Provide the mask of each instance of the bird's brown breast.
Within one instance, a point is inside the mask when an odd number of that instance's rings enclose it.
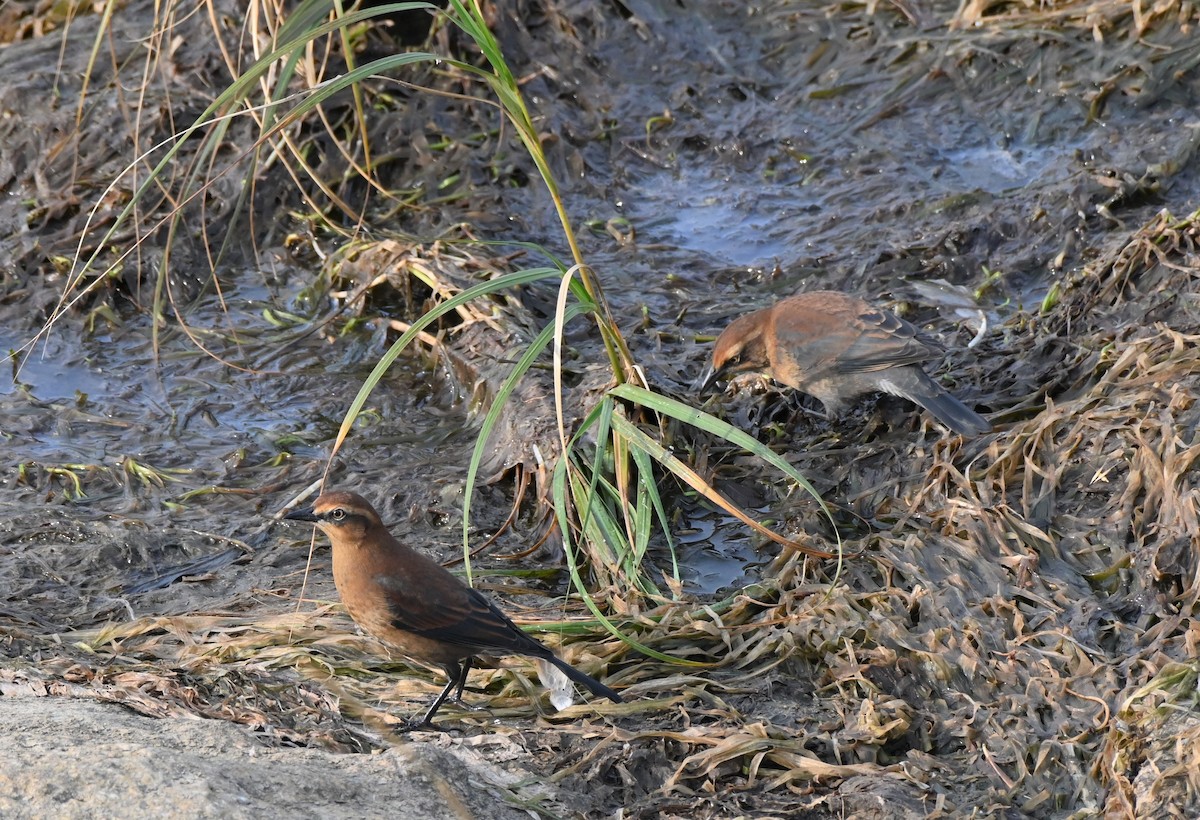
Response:
[[[404,556],[394,549],[384,549],[378,544],[368,548],[362,544],[337,544],[333,556],[333,576],[340,596],[350,616],[363,630],[393,646],[399,653],[419,661],[436,664],[456,662],[473,654],[470,647],[458,646],[419,635],[398,626],[397,610],[408,611],[435,625],[454,618],[454,612],[462,607],[460,585],[452,577],[449,584],[438,575],[446,571],[425,557],[410,551]],[[386,547],[393,547],[394,543],[388,534]],[[426,565],[436,566],[436,572]]]

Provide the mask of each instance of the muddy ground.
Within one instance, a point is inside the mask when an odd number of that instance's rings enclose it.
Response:
[[[404,206],[369,193],[318,121],[292,133],[309,163],[341,200],[365,210],[367,227],[351,243],[355,222],[281,161],[263,162],[245,209],[236,208],[246,170],[222,175],[187,212],[170,252],[151,210],[105,237],[135,184],[126,165],[195,117],[229,81],[213,20],[230,54],[248,59],[241,4],[154,21],[154,3],[132,2],[108,24],[85,12],[69,23],[11,2],[0,11],[0,342],[18,354],[0,387],[0,707],[8,710],[3,813],[129,813],[198,766],[189,748],[217,748],[230,740],[195,740],[174,721],[208,717],[245,740],[244,755],[211,762],[200,779],[260,766],[280,791],[306,786],[331,764],[386,750],[382,767],[335,763],[347,791],[324,795],[331,807],[404,799],[372,788],[400,755],[412,766],[480,766],[473,770],[499,802],[548,816],[1189,816],[1200,814],[1196,757],[1199,319],[1195,288],[1199,50],[1195,7],[1184,4],[523,3],[488,11],[539,127],[589,263],[597,270],[621,328],[651,385],[685,397],[707,361],[711,338],[733,316],[800,289],[843,288],[902,312],[948,345],[938,376],[997,429],[971,441],[952,436],[903,403],[866,400],[843,420],[815,418],[810,405],[762,387],[708,401],[708,408],[770,443],[812,479],[854,558],[835,564],[780,554],[665,481],[683,547],[684,600],[625,614],[624,627],[659,652],[708,663],[698,670],[649,660],[591,629],[565,643],[564,656],[623,691],[626,706],[581,705],[554,716],[518,662],[509,673],[476,672],[473,696],[491,711],[446,714],[451,732],[402,738],[389,730],[440,686],[435,676],[383,656],[379,645],[356,634],[335,604],[326,552],[270,517],[322,477],[333,436],[362,379],[407,322],[433,302],[411,275],[419,267],[461,286],[489,274],[543,263],[536,253],[465,240],[531,241],[566,256],[550,199],[481,87],[433,66],[370,83],[370,124],[381,185],[404,194]],[[398,535],[448,560],[460,554],[463,482],[479,419],[497,382],[553,309],[554,285],[531,285],[488,307],[491,321],[442,325],[439,345],[402,358],[376,391],[330,473],[330,483],[371,495]],[[676,452],[783,530],[816,546],[832,543],[833,529],[805,495],[724,444],[682,427],[669,429]],[[475,563],[483,584],[523,621],[578,613],[552,542],[519,561],[506,560],[543,534],[536,502]],[[500,530],[522,469],[539,485],[532,445],[553,454],[552,412],[544,382],[532,379],[505,420],[474,506],[476,543]],[[606,381],[605,360],[584,322],[571,327],[572,370],[580,394]],[[177,814],[226,813],[231,799],[262,814],[272,795],[200,789],[211,803],[181,790]],[[79,248],[102,266],[135,249],[66,310],[55,314]],[[362,34],[360,58],[422,40],[410,18]],[[103,768],[69,756],[29,777],[32,765],[80,743],[126,762]],[[239,156],[254,141],[253,123],[233,122],[220,161]],[[439,27],[429,48],[473,58],[463,36]],[[159,293],[186,319],[150,316]],[[491,816],[440,790],[449,811]],[[326,107],[331,123],[346,121],[349,94]],[[82,89],[92,45],[103,57]]]

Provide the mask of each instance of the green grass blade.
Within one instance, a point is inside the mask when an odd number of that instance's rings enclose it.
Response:
[[[791,549],[822,557],[836,557],[838,561],[838,576],[841,569],[841,540],[835,525],[834,531],[837,542],[837,552],[823,551],[795,543],[755,521],[726,500],[710,486],[696,473],[659,442],[651,438],[642,430],[624,418],[617,416],[614,420],[614,426],[620,434],[628,437],[633,444],[644,449],[670,471],[683,481],[715,502],[763,535]],[[817,501],[832,521],[831,513],[818,495]],[[789,469],[789,474],[796,472]]]
[[[639,483],[652,505],[661,526],[661,532],[665,539],[672,565],[672,577],[678,584],[680,580],[677,551],[671,533],[671,522],[666,513],[655,479],[649,454],[643,448],[633,448],[632,454],[639,471],[638,479]],[[647,521],[645,525],[648,532],[651,523]]]
[[[704,667],[708,665],[699,662],[677,658],[657,651],[641,643],[622,631],[602,613],[583,581],[575,554],[568,513],[569,508],[568,499],[569,493],[568,462],[567,458],[561,458],[556,466],[552,480],[552,492],[555,503],[555,508],[563,538],[564,550],[572,583],[579,592],[585,605],[600,624],[610,633],[632,648],[648,656],[667,663],[691,667]]]
[[[832,525],[837,526],[831,512],[818,492],[805,477],[790,464],[759,441],[738,428],[699,409],[662,395],[630,384],[622,384],[609,391],[612,396],[633,402],[657,413],[671,417],[711,433],[744,449],[779,469],[806,491],[819,505]]]
[[[360,388],[345,416],[334,442],[329,461],[330,466],[371,393],[383,376],[403,350],[422,330],[447,313],[478,297],[547,278],[561,276],[561,272],[555,268],[536,268],[504,275],[472,287],[441,303],[416,320],[382,357]]]
[[[520,380],[554,337],[556,330],[555,324],[546,326],[526,349],[500,387],[480,427],[469,464],[465,484],[463,515],[463,536],[464,566],[468,584],[472,583],[469,539],[471,503],[478,473],[489,438],[499,420],[505,406]],[[563,323],[588,312],[583,306],[573,305],[567,309]]]
[[[214,138],[207,140],[194,161],[194,168],[201,169],[220,146],[231,115],[220,115],[248,97],[276,61],[302,53],[308,42],[344,27],[381,15],[404,10],[435,7],[428,3],[413,2],[391,4],[357,11],[313,27],[283,26],[288,35],[276,48],[260,58],[223,90],[185,130],[162,141],[134,159],[111,184],[110,188],[151,154],[169,146],[114,219],[87,259],[73,270],[64,287],[63,296],[42,332],[46,331],[71,304],[105,281],[103,273],[81,293],[71,296],[98,258],[110,248],[111,242],[137,208],[142,207],[148,192],[163,184],[165,170],[196,132],[217,119]],[[368,71],[353,71],[353,80],[346,81],[346,76],[323,86],[289,113],[286,123],[275,123],[269,133],[273,133],[309,111],[333,93],[328,86],[335,86],[338,91],[372,73],[415,62],[436,62],[442,57],[418,51],[400,55],[393,55],[371,63]],[[193,173],[185,196],[181,197],[176,209],[200,196],[212,181],[196,188]],[[92,220],[105,200],[102,196],[88,218],[80,237],[78,259]],[[303,20],[310,21],[319,3],[302,3]],[[114,270],[136,251],[135,246],[122,253],[109,269]]]

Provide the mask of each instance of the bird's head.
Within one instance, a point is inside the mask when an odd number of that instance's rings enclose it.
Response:
[[[286,519],[312,522],[330,537],[335,544],[342,542],[358,542],[371,528],[382,527],[382,522],[378,514],[368,501],[356,493],[344,491],[337,491],[321,494],[310,507],[295,510],[285,515]]]
[[[771,365],[764,338],[769,308],[745,315],[733,321],[719,336],[714,344],[710,371],[700,389],[701,394],[709,392],[718,381],[727,380],[743,373],[764,371]]]

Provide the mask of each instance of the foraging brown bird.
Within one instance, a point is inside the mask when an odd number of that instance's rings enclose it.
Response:
[[[953,396],[925,373],[920,364],[940,355],[939,346],[906,321],[853,296],[833,291],[815,291],[788,297],[771,306],[737,318],[720,334],[713,348],[711,372],[700,390],[706,393],[717,381],[746,372],[766,372],[776,381],[819,398],[829,415],[840,412],[852,398],[875,391],[901,396],[921,406],[957,434],[970,435],[990,431],[992,425]]]
[[[441,565],[397,540],[387,529],[370,503],[357,493],[341,491],[322,494],[311,507],[290,512],[285,518],[313,522],[332,540],[334,580],[342,601],[354,621],[368,633],[382,639],[409,658],[443,668],[450,680],[419,721],[410,721],[405,729],[429,726],[436,712],[454,691],[453,700],[460,702],[469,671],[477,654],[495,655],[516,654],[530,656],[552,664],[573,681],[614,702],[622,702],[619,694],[556,657],[552,651],[524,632],[482,594],[464,584]]]

